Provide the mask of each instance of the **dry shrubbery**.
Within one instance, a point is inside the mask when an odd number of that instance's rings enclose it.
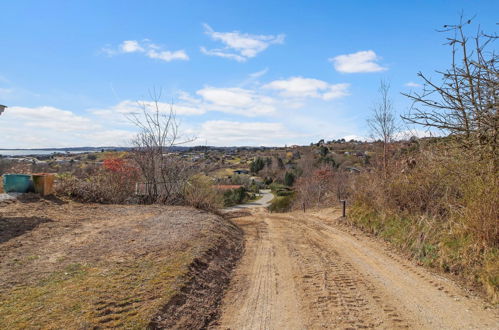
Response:
[[[64,195],[82,202],[111,203],[126,203],[131,201],[135,192],[135,184],[139,178],[138,171],[126,161],[122,159],[106,159],[101,168],[93,169],[85,174],[82,178],[69,174],[63,174],[58,176],[56,188],[58,194]]]
[[[340,199],[346,198],[347,194],[348,173],[342,171],[338,171],[329,166],[321,166],[321,167],[313,169],[309,172],[304,172],[302,176],[297,179],[294,185],[296,196],[293,204],[293,208],[296,209],[320,207],[326,207],[336,205]]]
[[[380,169],[364,173],[356,178],[352,188],[354,202],[350,219],[355,224],[390,241],[402,249],[408,251],[416,258],[425,264],[439,267],[445,271],[463,275],[471,282],[482,284],[494,300],[498,300],[499,278],[499,265],[497,261],[499,256],[499,180],[487,161],[481,161],[475,154],[465,152],[461,149],[450,149],[433,145],[424,148],[416,153],[393,162],[386,180]]]
[[[184,195],[186,204],[200,209],[216,212],[223,206],[223,197],[222,193],[216,190],[213,186],[212,180],[208,177],[201,175],[195,175],[190,179],[185,191]]]
[[[446,26],[444,31],[453,33],[447,40],[452,49],[452,64],[449,70],[436,72],[442,80],[429,79],[425,74],[419,73],[425,84],[422,92],[406,95],[415,102],[410,113],[403,117],[406,121],[443,131],[448,137],[432,140],[426,145],[415,148],[405,156],[392,157],[384,170],[379,166],[359,176],[352,187],[354,205],[349,221],[388,240],[426,264],[439,267],[445,271],[461,275],[471,283],[482,285],[493,301],[499,301],[499,140],[499,124],[497,99],[499,83],[498,55],[485,49],[498,38],[481,32],[469,39],[464,32],[464,27],[472,22],[463,20],[457,25]]]
[[[147,194],[145,197],[136,195],[136,183],[142,182],[140,173],[137,167],[132,165],[133,161],[121,159],[106,159],[101,168],[90,168],[85,173],[81,173],[77,176],[67,173],[58,176],[56,188],[58,194],[67,196],[81,202],[110,203],[150,203]],[[200,175],[194,175],[188,179],[182,180],[182,184],[174,185],[173,183],[168,193],[169,198],[163,202],[171,204],[173,203],[192,206],[201,209],[215,212],[223,206],[223,195],[213,187],[212,181],[208,177]],[[161,196],[161,191],[159,191],[157,196]]]

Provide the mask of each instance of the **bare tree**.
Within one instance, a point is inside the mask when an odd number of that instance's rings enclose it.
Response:
[[[368,124],[371,130],[372,137],[376,140],[381,140],[383,147],[383,169],[385,176],[387,172],[388,154],[388,149],[390,144],[393,140],[398,130],[397,122],[393,104],[389,95],[390,88],[390,84],[382,79],[379,88],[380,100],[375,105],[372,110],[372,117],[368,120]]]
[[[450,33],[447,44],[452,48],[452,63],[450,69],[436,72],[440,79],[434,83],[429,77],[419,71],[418,75],[424,82],[423,92],[418,93],[402,94],[413,100],[413,105],[409,113],[401,118],[411,123],[419,124],[427,127],[436,128],[456,137],[466,149],[477,150],[484,157],[492,157],[492,161],[496,170],[498,165],[499,103],[499,76],[498,65],[499,59],[494,50],[488,52],[488,48],[499,36],[485,34],[479,29],[475,36],[471,38],[467,37],[464,31],[465,26],[471,24],[472,20],[464,21],[462,17],[458,25],[446,25],[441,32]]]
[[[128,118],[140,131],[132,142],[134,147],[132,152],[132,156],[138,166],[145,181],[145,194],[148,202],[174,203],[180,198],[190,173],[190,167],[188,163],[169,153],[171,148],[195,140],[191,138],[184,138],[180,136],[179,129],[180,125],[172,103],[167,106],[161,102],[161,91],[154,90],[150,92],[151,102],[139,102],[142,112],[129,114]]]

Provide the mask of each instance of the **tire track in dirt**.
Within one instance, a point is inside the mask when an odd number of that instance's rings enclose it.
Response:
[[[294,291],[291,267],[289,260],[286,256],[287,252],[276,235],[264,212],[257,212],[255,217],[239,219],[238,223],[245,230],[246,238],[246,250],[244,255],[231,283],[231,288],[225,297],[224,306],[225,313],[222,314],[221,319],[212,327],[219,327],[225,329],[283,329],[288,328],[299,329],[303,328],[299,314],[298,302]]]
[[[470,296],[450,280],[434,274],[421,267],[414,266],[408,261],[384,249],[378,242],[366,240],[363,236],[357,238],[333,225],[328,225],[319,217],[309,216],[302,224],[311,229],[310,233],[316,233],[335,246],[340,255],[347,260],[358,270],[370,278],[371,284],[383,291],[386,299],[391,300],[393,305],[399,306],[403,311],[403,315],[412,320],[413,327],[431,329],[499,329],[499,316],[496,310],[486,310],[487,306],[481,299]]]
[[[303,297],[302,302],[308,302],[308,315],[312,316],[307,324],[311,328],[328,328],[332,327],[349,329],[376,328],[381,327],[395,329],[409,327],[409,323],[401,317],[399,312],[392,304],[382,303],[382,294],[367,281],[365,277],[335,251],[328,246],[329,242],[312,232],[303,231],[297,224],[292,222],[283,227],[289,232],[288,248],[293,251],[292,255],[304,261],[303,263],[297,263],[299,270],[303,275],[302,293]],[[297,248],[295,242],[303,241]]]
[[[383,245],[360,234],[353,235],[336,225],[329,214],[327,219],[316,215],[297,213],[274,215],[259,209],[251,216],[234,220],[245,230],[247,248],[246,253],[237,269],[222,307],[223,313],[218,327],[225,329],[360,329],[364,328],[379,329],[498,329],[499,321],[497,310],[485,310],[486,304],[476,298],[471,298],[451,281],[435,275],[388,251]]]

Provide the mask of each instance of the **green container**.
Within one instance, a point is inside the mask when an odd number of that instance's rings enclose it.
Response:
[[[4,174],[3,177],[3,189],[5,193],[12,192],[24,193],[28,192],[31,187],[32,183],[30,175],[18,174]]]

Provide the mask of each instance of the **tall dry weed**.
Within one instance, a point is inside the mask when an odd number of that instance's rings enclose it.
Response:
[[[423,263],[460,275],[471,283],[481,285],[493,300],[497,300],[499,289],[499,181],[489,162],[471,153],[460,149],[432,145],[392,160],[388,175],[384,177],[379,169],[375,168],[356,177],[352,185],[353,205],[351,221],[362,228],[382,237],[411,254]]]

